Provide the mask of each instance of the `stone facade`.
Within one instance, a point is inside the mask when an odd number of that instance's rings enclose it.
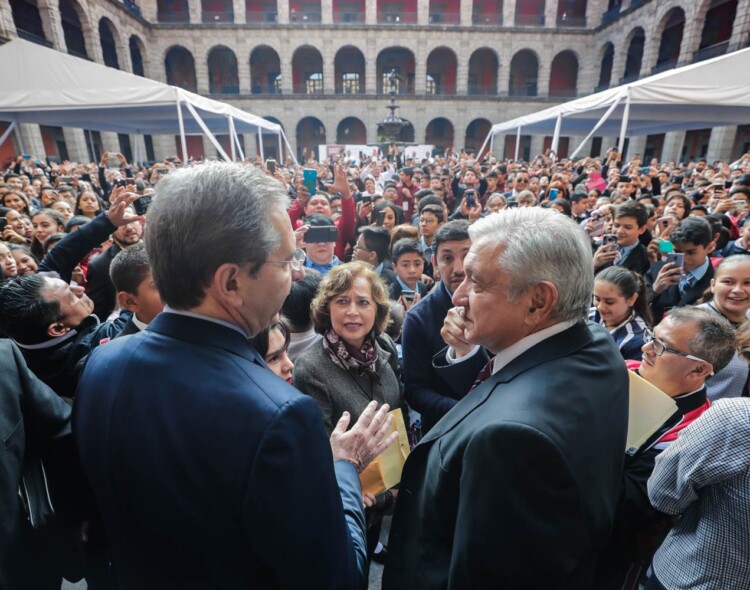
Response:
[[[574,95],[581,96],[594,92],[600,82],[603,56],[608,42],[614,46],[610,85],[615,86],[625,76],[628,50],[631,40],[641,29],[645,38],[639,76],[649,76],[657,66],[663,34],[674,7],[684,12],[684,23],[679,52],[671,67],[692,63],[698,50],[711,0],[623,0],[618,9],[617,2],[602,0],[585,1],[585,14],[572,26],[558,26],[567,16],[557,3],[582,4],[565,0],[547,0],[542,18],[532,26],[515,26],[518,0],[502,1],[502,25],[475,26],[474,10],[481,0],[456,0],[455,24],[435,24],[428,0],[418,0],[415,25],[378,23],[377,0],[365,0],[362,23],[335,23],[339,0],[321,0],[320,23],[301,22],[290,10],[291,0],[276,0],[277,22],[256,23],[246,16],[244,0],[228,2],[234,12],[233,22],[202,23],[201,0],[187,0],[189,23],[161,23],[157,0],[140,0],[138,13],[118,0],[70,0],[77,12],[90,59],[103,64],[104,58],[99,33],[101,19],[111,23],[120,69],[132,72],[131,44],[139,45],[145,76],[167,83],[165,60],[170,49],[180,45],[193,56],[197,91],[209,96],[209,53],[217,46],[227,47],[236,56],[238,93],[212,96],[258,115],[280,121],[292,146],[296,151],[300,121],[315,116],[325,129],[325,143],[337,143],[337,128],[344,118],[354,117],[364,124],[367,142],[376,142],[378,124],[386,114],[387,97],[377,92],[378,55],[388,47],[409,49],[414,59],[414,95],[399,95],[399,115],[413,124],[416,143],[425,142],[429,123],[440,117],[446,119],[453,131],[453,146],[471,145],[465,135],[470,124],[480,119],[483,126],[533,112],[564,101],[549,94],[553,60],[562,52],[572,52],[578,64]],[[280,61],[281,95],[253,94],[250,54],[261,45],[273,49]],[[432,50],[447,47],[456,58],[455,79],[455,95],[428,94],[426,64]],[[364,56],[363,94],[336,95],[336,56],[340,49],[354,47]],[[295,52],[309,48],[322,59],[322,91],[312,94],[293,93]],[[476,50],[489,48],[497,58],[496,86],[491,95],[477,96],[469,90],[469,63]],[[518,96],[512,92],[511,61],[520,50],[530,50],[537,59],[536,97]],[[50,45],[60,51],[67,51],[58,0],[36,0],[45,34]],[[726,51],[733,51],[747,46],[750,32],[750,1],[739,0]],[[737,128],[714,129],[707,155],[712,158],[732,158]],[[82,160],[88,159],[87,135],[79,130],[64,130],[69,157]],[[662,141],[661,159],[680,159],[685,132],[668,134]],[[0,33],[8,39],[18,35],[9,0],[0,0]],[[44,150],[38,127],[23,125],[21,132],[25,149]],[[153,137],[156,158],[175,153],[174,137]],[[120,151],[116,134],[101,133],[102,149]],[[246,156],[257,154],[255,137],[245,137]],[[631,150],[644,150],[646,138],[631,138]],[[531,139],[532,154],[542,149],[544,138]],[[503,155],[504,137],[494,138],[495,151]],[[138,153],[145,154],[142,138],[131,137],[131,145],[139,141]],[[204,140],[205,155],[215,155],[216,149]],[[583,138],[570,138],[569,151],[573,150]],[[603,138],[602,149],[610,145],[614,138]],[[275,150],[275,140],[265,144]]]

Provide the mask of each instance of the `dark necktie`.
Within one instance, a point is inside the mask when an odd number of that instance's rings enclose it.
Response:
[[[471,392],[475,389],[480,385],[488,378],[492,375],[492,369],[494,358],[493,356],[485,365],[482,369],[478,374],[470,390]]]

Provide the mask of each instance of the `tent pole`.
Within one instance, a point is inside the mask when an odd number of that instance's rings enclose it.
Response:
[[[477,155],[478,155],[482,154],[484,149],[489,141],[492,145],[490,146],[494,145],[494,131],[491,129],[488,135],[485,139],[480,149],[477,153]],[[492,151],[492,147],[491,146],[491,151]]]
[[[285,144],[287,148],[287,154],[291,156],[293,161],[295,165],[298,165],[298,161],[295,154],[294,153],[283,130],[280,131],[284,139]]]
[[[136,164],[136,168],[138,167],[139,163],[140,152],[139,147],[139,141],[140,135],[139,130],[136,130],[136,134],[134,136],[135,140],[134,151],[133,157],[134,155],[134,163]]]
[[[89,147],[90,145],[92,161],[96,161],[96,156],[95,147],[93,142],[93,138],[92,131],[88,128]]]
[[[551,152],[552,161],[555,162],[557,161],[557,150],[559,145],[560,131],[561,131],[562,115],[560,112],[557,117],[553,137],[551,147]]]
[[[592,130],[569,157],[570,160],[574,160],[576,156],[583,147],[592,137],[596,132],[604,123],[610,117],[612,113],[620,103],[622,97],[620,97],[615,101],[613,103],[597,123]]]
[[[261,160],[265,160],[263,144],[263,136],[262,129],[259,125],[258,130],[258,138],[259,148]]]
[[[519,152],[520,148],[521,128],[520,125],[517,129],[516,140],[514,159],[516,161],[518,161]]]
[[[0,137],[0,147],[7,140],[10,135],[14,130],[16,126],[15,122],[10,122],[10,124],[4,133]]]
[[[230,161],[230,157],[226,153],[216,138],[199,115],[190,102],[186,101],[185,105],[195,120],[198,124],[222,157],[223,157],[225,161]]]
[[[628,90],[624,109],[619,138],[618,151],[622,157],[623,150],[624,148],[625,136],[627,132],[627,128],[629,116],[630,103],[630,99],[629,90]]]
[[[494,153],[494,134],[492,134],[490,138],[490,152]]]
[[[232,135],[237,147],[241,161],[244,161],[245,158],[241,143],[239,139],[238,135],[236,131],[236,127],[234,123],[233,118],[230,118]]]
[[[181,99],[178,93],[177,106],[177,110],[179,127],[181,144],[182,152],[182,159],[183,163],[187,163],[188,157],[183,117],[181,106]]]
[[[283,147],[281,130],[279,130],[278,137],[277,135],[278,141],[279,156],[278,156],[280,164],[284,162],[283,153]]]
[[[228,122],[230,143],[230,147],[231,157],[232,161],[236,161],[236,151],[234,139],[234,132],[233,121],[231,115],[228,115]]]

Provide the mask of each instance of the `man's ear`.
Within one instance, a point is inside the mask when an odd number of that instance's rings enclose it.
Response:
[[[139,311],[140,307],[138,303],[137,297],[125,291],[119,291],[116,295],[117,302],[119,307],[135,313]]]
[[[530,287],[529,305],[527,318],[528,323],[538,325],[548,320],[554,307],[558,300],[559,296],[557,286],[548,281],[543,281]]]
[[[52,338],[56,338],[65,334],[71,329],[60,322],[56,322],[49,325],[47,329],[47,335]]]
[[[246,272],[236,263],[225,263],[218,267],[215,272],[210,287],[213,292],[214,297],[222,303],[231,307],[238,307],[242,305],[243,301],[242,297],[239,292],[239,283],[241,279],[240,274]]]

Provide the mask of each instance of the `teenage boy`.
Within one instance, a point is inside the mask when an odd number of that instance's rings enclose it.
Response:
[[[653,264],[645,276],[649,290],[649,300],[655,324],[673,307],[680,307],[693,304],[705,291],[709,286],[714,273],[708,254],[713,249],[713,236],[710,224],[705,219],[698,217],[688,217],[673,230],[670,237],[676,253],[684,254],[684,264],[681,268],[674,262],[659,261]]]
[[[332,237],[332,241],[328,242],[306,243],[306,253],[307,257],[305,263],[306,267],[315,269],[324,276],[333,268],[340,264],[340,260],[335,254],[336,238]],[[319,214],[314,214],[307,219],[306,223],[312,227],[323,227],[334,226],[333,220],[329,217]]]
[[[596,250],[594,257],[594,269],[597,273],[613,264],[644,275],[650,268],[647,249],[640,242],[639,238],[646,230],[649,217],[648,211],[643,204],[635,202],[626,202],[615,209],[614,234],[617,239],[616,244],[605,243]]]
[[[434,250],[433,246],[435,234],[445,219],[445,213],[442,207],[437,205],[429,204],[420,209],[419,219],[420,239],[424,262],[424,273],[429,276],[433,276],[433,272],[432,259],[434,254]]]
[[[391,252],[391,259],[392,267],[396,275],[396,281],[389,286],[389,297],[395,301],[401,301],[405,308],[409,309],[419,298],[428,292],[427,287],[420,281],[424,266],[424,261],[419,242],[413,239],[402,238],[393,245]],[[402,296],[406,290],[416,293],[414,299],[408,300],[405,295],[402,302]]]
[[[145,248],[142,243],[124,249],[115,256],[110,267],[110,277],[115,288],[117,304],[122,309],[133,313],[118,337],[137,333],[145,329],[156,316],[163,311],[164,306],[157,288],[154,282],[148,257]]]

